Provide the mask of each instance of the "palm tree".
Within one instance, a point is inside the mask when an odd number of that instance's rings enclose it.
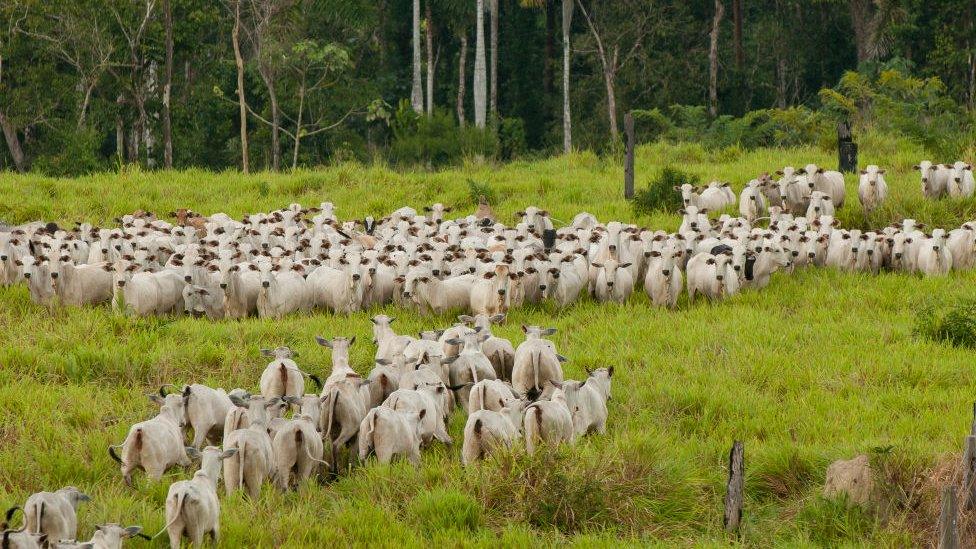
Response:
[[[474,82],[474,111],[475,125],[480,129],[486,126],[487,75],[484,28],[484,0],[476,0],[476,36]]]

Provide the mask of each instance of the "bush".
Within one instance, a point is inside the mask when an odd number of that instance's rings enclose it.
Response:
[[[105,164],[99,157],[100,136],[94,128],[76,129],[58,131],[51,143],[53,145],[50,151],[40,154],[33,162],[33,169],[50,176],[60,177],[84,175],[105,169]]]
[[[512,160],[524,154],[527,148],[524,121],[520,118],[503,118],[499,121],[497,129],[499,157],[503,160]]]
[[[651,180],[647,187],[636,192],[631,204],[636,215],[644,215],[659,211],[674,213],[681,209],[682,205],[681,194],[675,191],[673,187],[685,184],[697,185],[699,181],[696,177],[667,165],[656,178]]]
[[[472,205],[477,205],[479,202],[479,197],[484,196],[489,204],[497,204],[497,195],[493,187],[488,182],[480,182],[469,179],[467,181],[469,188],[469,197]]]
[[[467,126],[459,129],[452,113],[446,109],[437,109],[428,116],[414,112],[408,101],[402,101],[393,117],[391,124],[393,138],[390,150],[390,159],[395,163],[404,165],[419,164],[434,167],[457,163],[465,157],[480,156],[486,158],[495,158],[498,148],[498,139],[490,130]]]
[[[952,345],[969,348],[976,348],[976,299],[965,298],[947,306],[934,303],[929,303],[923,306],[917,314],[916,321],[915,333],[934,341],[948,342]]]

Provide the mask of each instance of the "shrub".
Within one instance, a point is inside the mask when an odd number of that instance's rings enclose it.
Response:
[[[484,196],[487,200],[489,204],[497,204],[497,195],[493,187],[487,182],[480,182],[469,179],[467,181],[469,189],[469,197],[472,204],[476,206],[479,202],[479,197]]]
[[[452,113],[446,109],[437,109],[429,115],[415,113],[408,102],[402,101],[393,117],[391,124],[393,138],[390,148],[390,157],[393,162],[400,164],[420,164],[434,167],[458,163],[462,158],[476,156],[487,158],[495,158],[498,150],[498,139],[491,130],[477,128],[473,126],[458,127]]]
[[[948,305],[942,305],[934,303],[924,304],[917,314],[916,321],[915,333],[934,341],[948,342],[952,345],[969,348],[976,348],[976,299],[965,298]]]
[[[497,130],[498,142],[498,156],[503,160],[512,160],[524,154],[527,148],[524,121],[520,118],[503,118],[499,121]]]
[[[667,165],[656,178],[651,180],[647,187],[636,192],[632,202],[632,206],[635,214],[640,215],[648,214],[659,211],[674,213],[681,209],[682,203],[680,194],[674,190],[675,186],[686,184],[698,185],[699,181],[696,177]]]

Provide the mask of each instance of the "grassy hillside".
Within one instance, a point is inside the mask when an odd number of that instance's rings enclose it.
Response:
[[[223,499],[222,534],[226,546],[302,546],[336,544],[523,546],[570,542],[582,545],[641,544],[726,544],[721,521],[727,453],[734,439],[744,440],[746,452],[746,506],[742,538],[748,545],[910,545],[930,542],[938,511],[938,493],[958,459],[976,390],[972,353],[913,336],[916,310],[931,299],[948,300],[973,293],[974,273],[956,273],[939,280],[892,274],[872,276],[817,270],[775,275],[771,287],[715,305],[682,303],[678,312],[652,309],[643,293],[621,307],[586,302],[562,311],[546,307],[519,309],[495,333],[521,342],[520,322],[555,326],[568,377],[581,378],[584,367],[616,366],[608,434],[529,458],[518,452],[463,471],[458,446],[428,448],[418,471],[405,464],[358,467],[331,485],[308,484],[296,493],[278,494],[268,488],[256,503],[237,496]],[[257,349],[285,344],[297,350],[305,370],[326,373],[330,355],[313,341],[314,334],[358,336],[352,363],[362,373],[371,367],[370,312],[341,318],[318,314],[273,321],[214,322],[184,318],[131,319],[115,316],[105,308],[48,310],[30,303],[26,287],[0,288],[0,507],[23,501],[30,492],[74,484],[95,497],[80,510],[80,536],[87,539],[94,524],[108,521],[140,524],[152,534],[162,528],[166,487],[189,473],[175,470],[155,486],[138,473],[134,489],[126,488],[105,447],[122,441],[129,426],[155,412],[144,394],[166,382],[254,388],[265,363]],[[499,195],[498,212],[506,217],[530,203],[549,209],[554,218],[567,221],[578,211],[670,229],[677,227],[677,216],[635,217],[621,195],[620,163],[583,155],[500,166],[471,165],[439,173],[404,173],[352,165],[287,175],[192,172],[107,174],[69,180],[14,175],[0,178],[0,216],[13,223],[37,218],[102,222],[140,207],[161,213],[179,207],[239,214],[299,202],[333,201],[341,218],[383,213],[405,204],[420,206],[437,200],[468,209],[467,179],[490,183]],[[907,215],[929,223],[954,224],[975,217],[976,201],[923,203],[913,165],[926,154],[904,144],[873,140],[862,144],[862,161],[888,167],[892,202],[872,220],[864,220],[857,206],[854,177],[848,180],[849,204],[840,216],[845,224],[883,225]],[[638,159],[638,187],[664,164],[674,164],[705,179],[731,180],[736,189],[759,172],[812,161],[833,168],[835,155],[814,149],[706,152],[696,145],[642,147]],[[820,497],[827,464],[867,452],[888,484],[884,504],[865,512]],[[451,324],[452,317],[425,318],[388,308],[401,334]],[[459,442],[465,416],[457,411],[450,432]]]

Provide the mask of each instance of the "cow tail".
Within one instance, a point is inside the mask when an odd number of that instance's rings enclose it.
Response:
[[[241,437],[241,439],[238,446],[239,450],[237,455],[239,470],[239,480],[238,489],[244,490],[245,486],[244,485],[245,453],[246,441],[246,437]]]

